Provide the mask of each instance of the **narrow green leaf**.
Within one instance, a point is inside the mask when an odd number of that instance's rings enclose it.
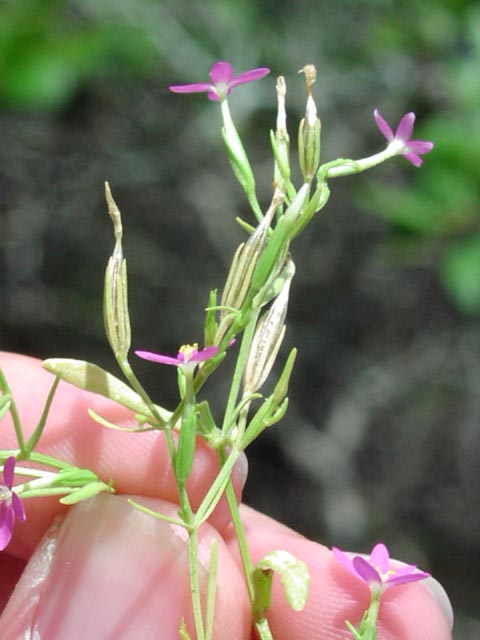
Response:
[[[93,420],[102,426],[110,429],[115,430],[129,432],[138,432],[151,431],[153,427],[132,427],[130,428],[126,427],[122,427],[104,418],[91,409],[88,409],[88,413]]]
[[[4,417],[9,410],[11,405],[11,395],[9,394],[5,394],[0,397],[0,420]]]
[[[290,379],[293,369],[297,353],[297,349],[293,348],[290,352],[282,372],[278,380],[273,393],[273,396],[276,402],[279,403],[285,398],[288,392],[288,388]]]
[[[204,332],[204,342],[205,346],[210,346],[215,344],[215,337],[217,332],[218,326],[216,319],[217,293],[217,289],[210,291],[208,306],[205,319]]]
[[[212,541],[209,566],[207,591],[206,614],[206,631],[205,636],[206,640],[211,640],[213,636],[214,620],[217,585],[218,559],[218,543],[214,538]]]
[[[192,640],[187,629],[186,624],[184,618],[182,618],[179,632],[180,634],[180,639],[183,640]]]
[[[61,504],[71,505],[87,499],[96,495],[101,492],[105,492],[114,493],[114,488],[100,481],[96,481],[88,484],[81,488],[75,490],[68,495],[60,499]]]
[[[353,625],[348,621],[345,622],[345,623],[350,632],[351,632],[354,639],[355,640],[362,640],[362,636],[361,636]]]
[[[184,484],[188,478],[193,467],[196,439],[196,424],[197,420],[195,407],[195,403],[186,403],[179,434],[177,451],[175,457],[175,472],[177,480],[180,484]]]
[[[80,487],[90,483],[98,481],[98,476],[92,471],[88,469],[73,467],[69,467],[61,470],[60,471],[52,482],[52,486],[59,484],[68,485],[69,487],[80,486]]]

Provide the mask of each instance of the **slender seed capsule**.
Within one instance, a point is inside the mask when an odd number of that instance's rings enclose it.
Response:
[[[127,270],[126,261],[123,256],[122,243],[123,232],[120,212],[112,196],[108,183],[105,183],[105,192],[109,214],[112,219],[114,227],[115,243],[114,251],[108,262],[105,275],[104,298],[103,311],[105,328],[108,340],[115,355],[122,357],[127,357],[131,342],[131,335],[128,305],[127,278]]]
[[[294,262],[288,257],[284,270],[284,283],[279,295],[275,298],[270,307],[259,320],[250,349],[244,373],[244,392],[251,393],[257,391],[264,383],[272,369],[284,337],[286,328],[285,321],[288,305],[290,287],[295,271]]]
[[[254,272],[267,241],[268,233],[273,217],[284,199],[283,194],[276,190],[270,206],[262,220],[253,232],[247,241],[239,246],[234,256],[222,296],[221,305],[227,308],[222,310],[220,317],[220,325],[215,340],[216,345],[221,340],[233,318],[229,313],[228,308],[241,310],[249,292]]]

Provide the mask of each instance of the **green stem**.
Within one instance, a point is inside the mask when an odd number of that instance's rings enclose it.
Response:
[[[198,549],[198,529],[195,529],[189,532],[189,544],[188,546],[189,552],[190,581],[191,589],[192,605],[193,609],[197,638],[197,640],[205,640],[205,635],[201,602],[200,591],[199,572]]]
[[[244,570],[249,596],[252,603],[254,598],[254,591],[252,578],[253,566],[247,541],[244,527],[241,519],[238,502],[235,494],[232,481],[230,480],[226,488],[226,495],[231,515]]]
[[[358,628],[356,628],[347,620],[346,625],[353,636],[354,640],[377,640],[377,622],[381,596],[383,592],[381,586],[379,589],[373,588],[371,590],[371,598],[369,606],[365,613]]]
[[[254,568],[249,549],[244,528],[239,509],[239,507],[231,479],[226,487],[226,495],[241,557],[250,601],[253,609],[255,595],[252,578]],[[253,621],[260,640],[273,640],[267,617],[262,619]]]
[[[320,167],[317,175],[329,178],[336,178],[351,175],[365,171],[376,166],[397,155],[398,155],[398,148],[393,144],[382,151],[371,156],[357,160],[345,159],[340,159],[324,165]]]
[[[37,426],[26,444],[21,457],[22,458],[28,459],[31,453],[37,444],[43,432],[53,400],[61,378],[57,374],[53,383],[49,393],[41,416]]]
[[[255,627],[258,634],[261,640],[273,640],[273,636],[269,626],[268,620],[265,618],[255,623]]]
[[[246,153],[238,133],[231,117],[227,100],[225,98],[221,103],[221,109],[224,126],[223,131],[223,136],[229,155],[232,168],[237,179],[244,190],[250,205],[259,223],[263,218],[262,211],[257,198],[255,190],[255,179]]]
[[[380,590],[372,590],[371,596],[371,600],[363,626],[362,624],[360,630],[362,640],[377,640],[377,631],[376,631],[380,602],[382,591]]]
[[[210,487],[195,515],[195,521],[197,527],[202,523],[208,519],[218,503],[224,492],[228,479],[231,474],[236,461],[240,455],[241,451],[233,447],[230,453],[223,463],[220,471],[215,480]]]
[[[117,361],[123,373],[134,389],[146,404],[148,408],[159,424],[163,424],[164,421],[159,414],[154,403],[153,403],[145,390],[135,375],[126,357],[117,357]],[[175,445],[171,429],[166,428],[164,431],[170,459],[173,465],[175,454]]]
[[[17,440],[20,450],[23,452],[25,448],[25,443],[19,413],[8,383],[6,378],[1,368],[0,370],[0,388],[3,393],[10,395],[10,405],[9,410],[11,415],[14,428],[16,435]]]
[[[229,436],[233,428],[233,424],[237,399],[242,381],[243,373],[248,356],[250,347],[254,334],[260,309],[253,311],[244,332],[240,351],[237,360],[224,416],[222,428],[222,432],[225,436]]]

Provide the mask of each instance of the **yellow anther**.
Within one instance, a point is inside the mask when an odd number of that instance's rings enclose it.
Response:
[[[180,347],[179,351],[183,356],[185,364],[186,363],[188,363],[195,354],[198,353],[198,343],[194,343],[191,345],[184,345]]]

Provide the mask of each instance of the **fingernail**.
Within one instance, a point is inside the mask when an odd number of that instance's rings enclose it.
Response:
[[[77,505],[69,511],[61,527],[55,547],[44,565],[42,584],[33,619],[28,621],[30,637],[53,638],[103,638],[178,637],[181,615],[191,610],[188,585],[188,558],[184,530],[139,511],[121,497],[100,495],[93,499]],[[165,506],[158,507],[158,501],[151,501],[152,507],[165,513]],[[28,601],[28,593],[23,596],[23,604]],[[22,634],[14,637],[26,637],[24,629]]]
[[[454,617],[452,605],[444,588],[435,578],[431,577],[422,581],[422,585],[427,589],[443,611],[446,619],[450,626],[450,629],[453,629]]]

